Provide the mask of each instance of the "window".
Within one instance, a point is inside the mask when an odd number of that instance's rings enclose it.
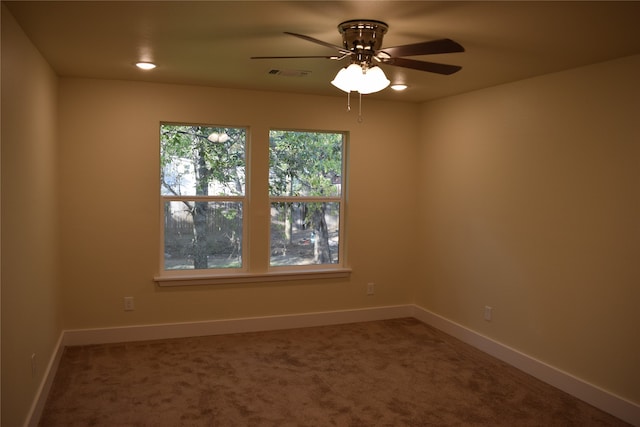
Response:
[[[194,284],[225,283],[323,277],[345,277],[349,272],[344,263],[344,223],[345,203],[344,188],[346,135],[340,132],[322,132],[271,130],[268,135],[269,153],[260,147],[251,155],[247,128],[206,125],[160,124],[160,194],[162,203],[161,252],[161,273],[155,280],[161,284]],[[251,157],[256,171],[266,171],[251,177],[251,166],[246,160]],[[249,182],[259,191],[252,199]],[[266,144],[267,135],[260,136]]]
[[[341,251],[340,234],[343,208],[343,169],[344,135],[339,133],[287,131],[274,130],[270,131],[270,156],[269,181],[271,212],[270,244],[271,248],[270,266],[278,266],[339,264]]]
[[[163,205],[163,246],[162,261],[164,270],[242,269],[243,265],[243,214],[245,210],[246,162],[246,129],[218,127],[162,124],[160,156],[161,160],[161,194]]]

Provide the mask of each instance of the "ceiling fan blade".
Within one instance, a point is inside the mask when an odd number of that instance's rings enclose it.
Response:
[[[343,54],[343,56],[339,56],[333,55],[335,56],[254,56],[249,58],[252,59],[300,59],[311,58],[326,59],[339,60],[345,57]]]
[[[390,58],[388,59],[383,59],[382,63],[390,65],[413,69],[440,74],[449,75],[458,71],[462,68],[461,66],[444,64],[421,61],[403,58]]]
[[[328,43],[305,35],[289,32],[283,32],[286,34],[294,36],[326,47],[337,50],[344,55],[351,55],[352,52],[339,46]]]
[[[464,47],[452,40],[447,38],[436,40],[399,46],[380,49],[380,53],[386,54],[392,57],[415,56],[422,55],[459,52],[464,52]]]

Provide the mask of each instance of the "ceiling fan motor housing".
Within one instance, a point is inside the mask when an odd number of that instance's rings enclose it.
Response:
[[[351,62],[370,67],[372,62],[372,59],[376,51],[381,49],[384,35],[388,30],[388,25],[382,21],[370,20],[349,20],[339,24],[338,28],[343,38],[343,46],[354,53],[351,58]]]

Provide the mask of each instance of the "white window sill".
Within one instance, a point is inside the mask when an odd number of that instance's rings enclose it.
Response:
[[[317,279],[345,278],[350,276],[351,272],[351,268],[334,268],[332,269],[304,270],[288,271],[274,271],[262,273],[241,273],[206,275],[187,275],[157,276],[153,279],[158,285],[164,287],[198,285],[233,284],[250,283],[256,283],[280,281],[306,280]]]

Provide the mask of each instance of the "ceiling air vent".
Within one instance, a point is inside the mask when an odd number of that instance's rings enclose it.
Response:
[[[288,77],[304,77],[312,73],[310,72],[312,71],[304,70],[297,70],[287,69],[283,70],[277,69],[271,69],[268,74],[275,75],[276,75]]]

